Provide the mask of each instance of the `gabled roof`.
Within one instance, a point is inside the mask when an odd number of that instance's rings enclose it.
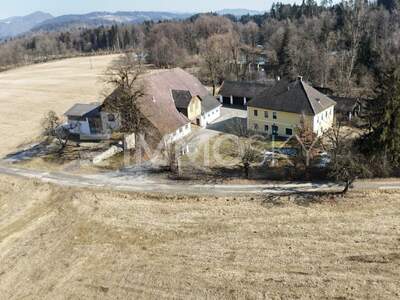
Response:
[[[222,104],[218,101],[216,97],[210,95],[206,95],[204,96],[199,96],[199,98],[201,101],[202,113],[206,113],[215,109],[218,107],[222,106]]]
[[[172,90],[172,96],[175,103],[175,106],[180,109],[187,109],[189,106],[192,99],[192,95],[191,95],[190,91],[184,90]]]
[[[144,74],[141,78],[141,83],[144,88],[145,95],[138,100],[139,107],[141,112],[154,127],[159,131],[161,135],[169,134],[191,122],[186,117],[177,110],[175,104],[171,91],[174,90],[180,90],[189,91],[191,95],[196,95],[203,96],[208,94],[207,89],[201,84],[199,80],[190,74],[179,68],[167,70],[158,70]],[[113,97],[117,97],[117,90],[104,101],[112,101]]]
[[[264,83],[253,82],[237,81],[224,81],[220,89],[219,94],[225,97],[231,97],[229,96],[240,97],[253,98],[257,95],[262,92],[267,88],[271,87],[276,84],[275,79],[271,81],[267,81]]]
[[[102,104],[103,103],[96,102],[95,103],[87,104],[76,104],[69,109],[64,115],[68,117],[85,117],[97,112],[100,108]]]
[[[337,104],[336,107],[336,111],[339,112],[344,113],[353,112],[357,107],[361,107],[363,102],[364,103],[369,100],[362,98],[346,97],[330,96]]]
[[[271,88],[263,89],[265,90],[248,103],[248,106],[280,111],[310,115],[316,115],[330,107],[336,105],[336,102],[331,99],[327,96],[321,93],[300,79],[290,82],[283,80],[279,81],[276,85]]]

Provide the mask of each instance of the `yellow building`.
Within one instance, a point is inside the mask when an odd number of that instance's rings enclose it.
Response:
[[[191,91],[183,90],[172,90],[172,97],[175,103],[175,105],[178,111],[187,117],[191,122],[195,123],[198,117],[200,117],[202,112],[202,107],[200,98],[198,96],[194,96],[189,92]]]
[[[332,127],[334,120],[334,108],[336,104],[333,100],[318,91],[306,83],[305,83],[300,76],[297,80],[290,82],[283,80],[279,81],[275,86],[267,89],[248,103],[247,112],[247,125],[249,130],[260,133],[285,137],[289,137],[295,134],[296,129],[300,126],[302,119],[309,128],[311,128],[318,136],[327,130]]]

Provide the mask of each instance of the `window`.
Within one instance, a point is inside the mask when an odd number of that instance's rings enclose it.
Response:
[[[258,128],[258,124],[254,124],[254,130],[258,130],[259,126]]]
[[[115,122],[115,116],[112,114],[108,114],[108,121],[111,122]]]
[[[267,132],[269,131],[269,126],[267,125],[264,126],[264,131]]]
[[[277,112],[273,112],[273,119],[277,119]]]
[[[269,115],[268,111],[264,111],[264,117],[267,118],[269,117]]]
[[[293,134],[293,130],[289,128],[286,128],[286,135],[288,136],[292,136]]]
[[[278,134],[278,130],[279,130],[278,126],[274,125],[272,127],[272,133],[273,135],[277,135]]]
[[[254,110],[254,116],[256,116],[257,118],[258,114],[258,110]]]
[[[187,124],[186,127],[186,129],[189,129],[189,124]]]

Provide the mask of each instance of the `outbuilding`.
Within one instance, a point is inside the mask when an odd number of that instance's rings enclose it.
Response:
[[[248,102],[267,88],[272,86],[276,83],[275,79],[261,83],[257,82],[235,81],[224,81],[219,91],[219,102],[225,105],[229,105],[241,107],[246,107]]]
[[[201,108],[202,110],[201,115],[199,119],[199,124],[201,127],[205,127],[212,122],[219,118],[221,114],[221,109],[222,105],[216,98],[216,97],[209,95],[205,95],[207,96],[198,96],[201,102]]]

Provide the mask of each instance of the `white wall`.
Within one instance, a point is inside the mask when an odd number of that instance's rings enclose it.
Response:
[[[179,141],[180,140],[186,136],[191,133],[191,123],[189,123],[184,126],[180,128],[173,133],[166,137],[167,141],[168,139],[170,143]]]
[[[69,128],[73,128],[70,131],[71,133],[78,134],[90,135],[90,130],[89,123],[87,119],[81,121],[69,120],[68,119],[68,124]]]
[[[313,125],[313,130],[316,134],[320,136],[321,135],[325,132],[332,127],[334,119],[334,106],[333,106],[314,116]]]
[[[206,127],[207,125],[215,120],[220,117],[221,113],[221,107],[220,107],[215,108],[215,109],[201,115],[200,120],[200,126],[202,127]]]

